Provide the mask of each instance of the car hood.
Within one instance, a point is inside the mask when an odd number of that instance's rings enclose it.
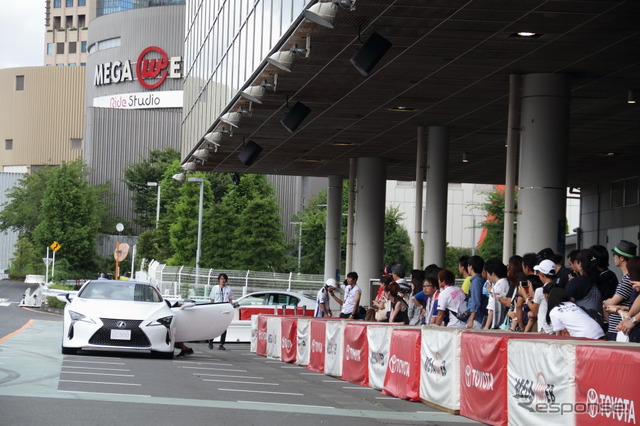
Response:
[[[103,318],[126,319],[144,320],[154,316],[164,316],[172,314],[170,309],[165,302],[152,303],[148,302],[123,301],[105,300],[99,300],[76,298],[72,303],[67,305],[67,309],[74,311],[93,318]]]

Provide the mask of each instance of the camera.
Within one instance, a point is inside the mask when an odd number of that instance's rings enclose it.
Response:
[[[526,288],[530,285],[529,284],[528,281],[524,280],[526,281],[520,281],[519,284],[521,287]]]

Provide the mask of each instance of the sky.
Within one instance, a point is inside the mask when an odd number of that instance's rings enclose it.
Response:
[[[7,68],[29,66],[42,66],[44,62],[45,0],[0,0],[0,69]]]

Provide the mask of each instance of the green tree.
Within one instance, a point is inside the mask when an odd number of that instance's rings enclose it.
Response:
[[[0,231],[10,229],[30,239],[33,232],[40,222],[39,214],[42,209],[42,201],[46,190],[56,172],[56,167],[43,167],[32,174],[26,176],[18,181],[18,182],[7,194],[8,201],[1,206],[0,213]]]
[[[155,227],[156,210],[157,202],[157,192],[158,188],[147,186],[147,182],[157,182],[161,184],[161,202],[163,197],[163,192],[162,181],[168,168],[175,162],[179,160],[180,156],[179,152],[169,147],[162,150],[153,150],[149,151],[148,157],[143,159],[139,162],[130,164],[123,170],[124,176],[122,180],[132,194],[131,197],[134,204],[134,212],[138,215],[134,222],[141,226],[146,228]],[[163,214],[162,205],[161,206],[161,218]]]
[[[486,213],[486,219],[479,227],[484,228],[486,232],[485,236],[476,253],[485,259],[496,257],[502,259],[503,251],[504,221],[505,201],[504,188],[495,186],[493,191],[483,192],[486,197],[486,201],[472,205]],[[517,198],[513,209],[517,211]],[[515,241],[515,230],[514,232],[514,243]]]
[[[406,271],[411,271],[413,259],[413,252],[409,235],[406,229],[402,226],[401,222],[404,216],[400,211],[398,207],[388,207],[385,213],[384,250],[383,265],[392,264],[401,264],[405,266]]]
[[[84,271],[91,270],[95,265],[95,255],[96,237],[101,226],[101,213],[104,209],[103,190],[90,185],[87,179],[88,169],[80,160],[68,163],[64,163],[55,169],[50,178],[42,200],[38,226],[33,230],[33,241],[36,247],[45,247],[56,241],[60,243],[62,247],[57,254],[58,259],[66,259],[72,271]]]
[[[39,254],[39,252],[26,235],[20,235],[16,244],[13,256],[10,261],[10,267],[9,271],[11,275],[21,277],[31,274],[41,273],[44,267],[44,265]]]

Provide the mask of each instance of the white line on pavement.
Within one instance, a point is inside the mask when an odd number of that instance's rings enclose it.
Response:
[[[210,379],[202,379],[203,381],[208,382],[218,382],[234,384],[253,384],[258,385],[273,386],[277,386],[280,384],[274,383],[254,382],[237,381],[231,380]]]
[[[300,396],[304,396],[304,394],[298,393],[275,392],[265,391],[250,390],[236,389],[229,389],[219,388],[218,390],[222,391],[235,392],[242,392],[257,393],[274,394],[285,395]]]
[[[133,386],[141,386],[141,384],[129,383],[106,382],[88,381],[63,380],[62,379],[58,381],[61,382],[79,383],[92,384],[97,384],[112,385]]]

